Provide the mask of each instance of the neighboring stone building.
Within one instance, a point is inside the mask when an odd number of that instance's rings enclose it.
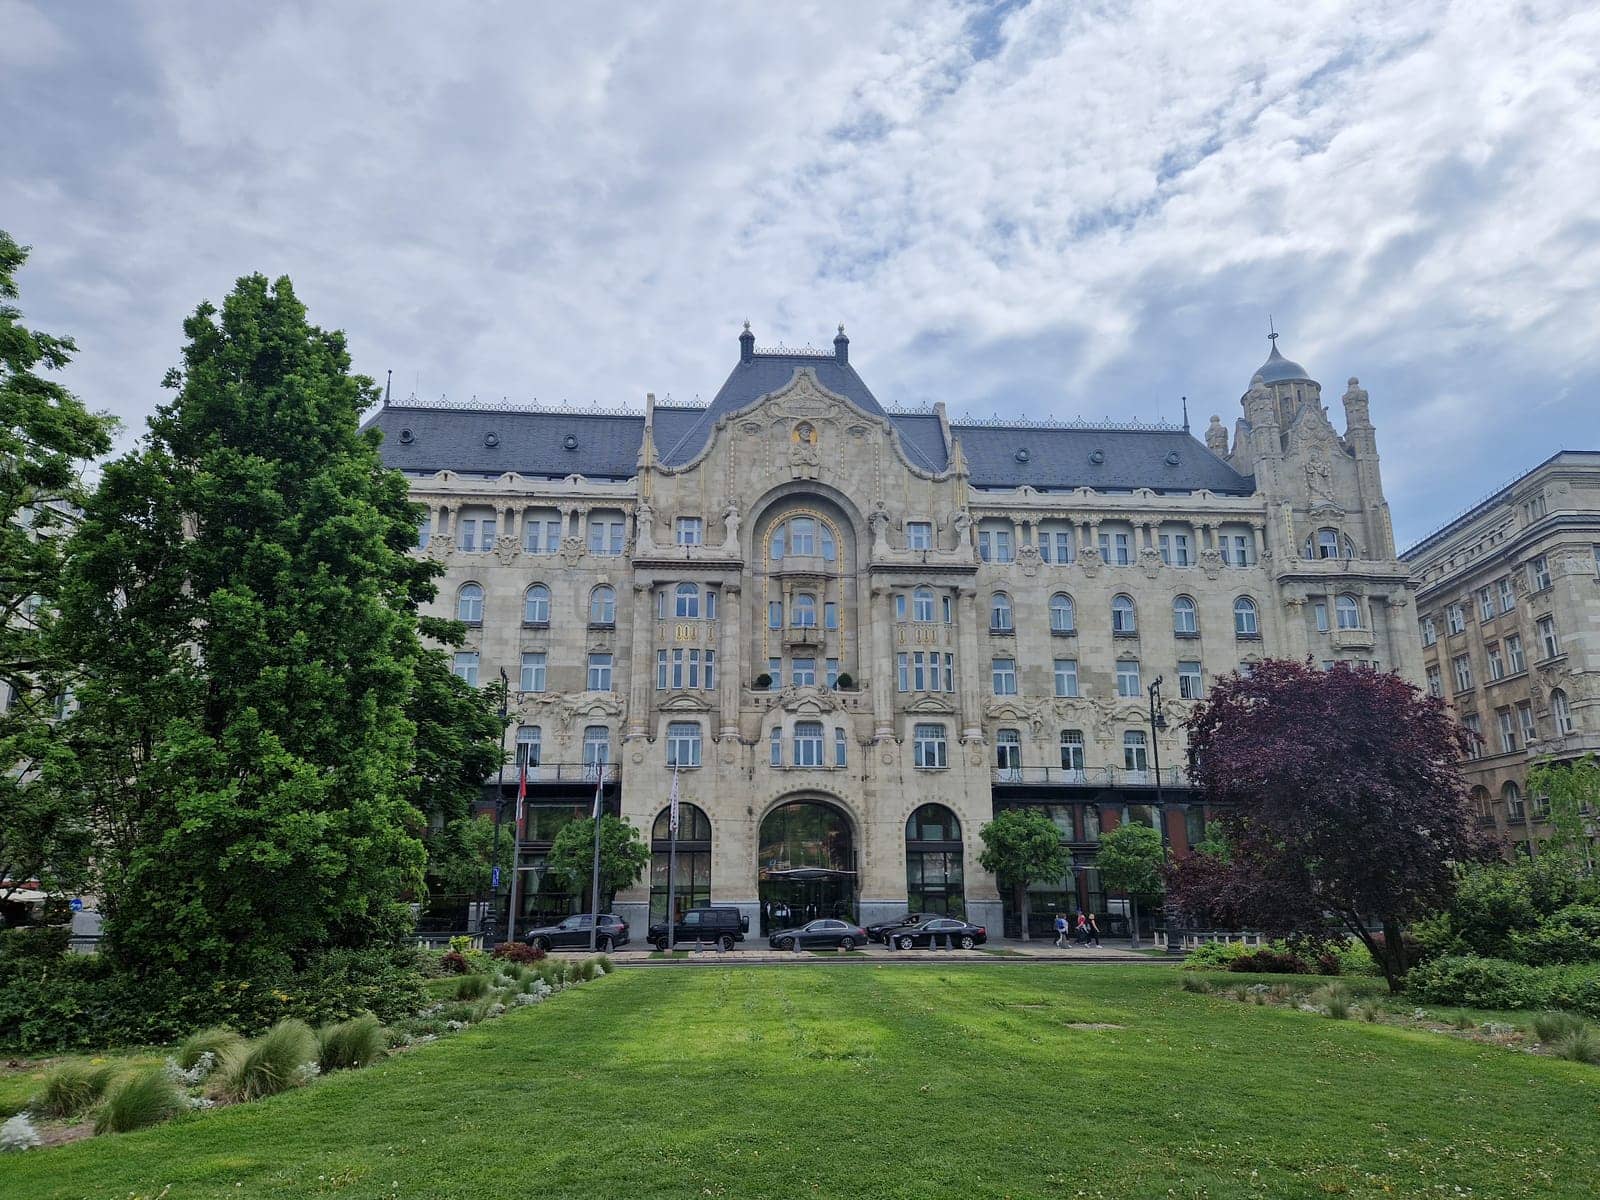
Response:
[[[427,513],[418,551],[445,564],[436,611],[466,620],[471,636],[456,669],[482,685],[506,672],[511,684],[517,761],[532,763],[519,923],[580,907],[542,873],[543,852],[558,825],[587,811],[596,763],[605,764],[607,802],[654,841],[653,875],[614,906],[637,927],[666,908],[666,805],[675,761],[681,769],[680,899],[740,905],[757,931],[771,922],[839,912],[867,922],[911,909],[960,912],[994,929],[1017,922],[978,863],[980,827],[1004,806],[1038,805],[1057,822],[1075,857],[1074,877],[1033,888],[1034,922],[1043,929],[1057,909],[1110,909],[1092,868],[1099,833],[1129,819],[1155,823],[1157,750],[1171,843],[1181,853],[1205,825],[1181,778],[1180,720],[1214,677],[1269,654],[1367,662],[1422,678],[1405,566],[1396,561],[1366,393],[1352,379],[1343,399],[1346,433],[1334,431],[1308,372],[1273,349],[1244,396],[1233,439],[1215,416],[1202,443],[1183,426],[951,421],[942,403],[922,412],[886,411],[851,365],[842,326],[832,351],[757,350],[746,326],[737,363],[708,408],[647,403],[643,414],[391,404],[375,416],[389,464],[405,472]],[[1148,690],[1159,676],[1168,727],[1152,745]]]
[[[1477,736],[1480,751],[1466,769],[1483,825],[1495,827],[1513,846],[1526,851],[1550,833],[1547,802],[1528,793],[1525,776],[1531,763],[1540,759],[1568,760],[1600,750],[1600,451],[1568,451],[1556,454],[1401,555],[1416,582],[1426,685],[1432,694],[1449,699],[1464,724]]]

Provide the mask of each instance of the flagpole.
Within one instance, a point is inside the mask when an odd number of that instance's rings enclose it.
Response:
[[[513,828],[513,862],[511,870],[512,874],[509,903],[507,942],[516,942],[516,931],[519,871],[518,871],[520,842],[523,829],[527,778],[527,764],[525,758],[519,769],[519,783]]]
[[[597,934],[600,915],[600,878],[601,844],[602,793],[606,763],[596,763],[597,783],[593,811],[594,834],[593,839],[591,906],[591,918],[589,948],[593,953],[597,947]]]
[[[670,957],[675,947],[675,889],[676,845],[678,833],[679,813],[679,784],[678,767],[675,762],[671,791],[669,810],[669,856],[668,889],[666,921],[667,921],[667,949]]]

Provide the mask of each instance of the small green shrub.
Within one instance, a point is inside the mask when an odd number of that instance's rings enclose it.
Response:
[[[1361,1005],[1356,1009],[1362,1021],[1369,1023],[1375,1023],[1380,1020],[1382,1009],[1376,1004],[1369,1002]]]
[[[1185,955],[1184,970],[1226,969],[1232,961],[1251,952],[1251,949],[1242,942],[1203,942]]]
[[[1533,966],[1600,961],[1600,905],[1586,904],[1570,904],[1554,912],[1533,931],[1514,931],[1510,936],[1510,957]]]
[[[1541,1006],[1539,978],[1534,968],[1500,959],[1490,959],[1467,955],[1442,957],[1415,969],[1408,976],[1408,991],[1418,998],[1440,1004],[1497,1009],[1533,1009]]]
[[[305,1023],[295,1018],[280,1022],[256,1039],[235,1046],[224,1061],[217,1075],[221,1094],[236,1101],[248,1101],[280,1092],[305,1082],[305,1065],[317,1063],[317,1038]]]
[[[606,954],[601,954],[596,959],[597,968],[599,973],[605,975],[613,974],[616,969],[615,963],[611,956]]]
[[[597,975],[597,964],[594,958],[585,958],[577,963],[577,977],[580,982],[591,982]]]
[[[1532,1020],[1532,1027],[1536,1038],[1539,1042],[1548,1044],[1587,1028],[1587,1024],[1582,1017],[1572,1013],[1557,1011],[1547,1011],[1535,1014]]]
[[[193,1068],[203,1055],[210,1052],[219,1063],[241,1039],[235,1031],[225,1026],[218,1026],[196,1032],[184,1039],[179,1048],[176,1057],[179,1066],[186,1071]]]
[[[1568,1033],[1557,1039],[1551,1046],[1552,1053],[1557,1057],[1568,1060],[1593,1065],[1600,1065],[1600,1034],[1590,1028],[1586,1027]]]
[[[126,1073],[115,1078],[107,1088],[94,1124],[96,1134],[125,1132],[161,1123],[176,1115],[185,1108],[185,1100],[176,1083],[163,1067],[149,1067]]]
[[[1303,958],[1291,952],[1269,948],[1264,948],[1231,959],[1226,966],[1230,972],[1255,973],[1303,974],[1312,973],[1312,966]]]
[[[459,981],[455,993],[457,1000],[475,1000],[482,997],[489,991],[490,981],[487,976],[474,974],[463,976]]]
[[[319,1048],[318,1059],[320,1069],[324,1072],[341,1069],[353,1069],[367,1066],[381,1054],[386,1044],[386,1031],[375,1015],[369,1013],[323,1028],[318,1035]]]
[[[58,1066],[47,1075],[39,1094],[35,1096],[29,1107],[39,1116],[58,1119],[74,1117],[86,1111],[101,1099],[115,1072],[111,1065],[94,1065],[76,1062],[67,1062]]]

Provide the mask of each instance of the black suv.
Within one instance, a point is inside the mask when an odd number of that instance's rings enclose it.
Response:
[[[735,907],[698,907],[689,909],[682,914],[673,931],[673,942],[679,946],[689,943],[713,943],[723,950],[731,950],[737,942],[742,942],[748,929],[748,918]],[[668,947],[668,926],[664,922],[649,925],[647,940],[661,951]]]
[[[588,949],[593,919],[590,914],[578,914],[567,917],[555,925],[527,930],[520,939],[527,945],[544,950],[573,948]],[[601,914],[595,940],[596,949],[606,951],[626,945],[630,939],[627,923],[615,914]]]

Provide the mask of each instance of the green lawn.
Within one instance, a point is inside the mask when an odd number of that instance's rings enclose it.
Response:
[[[1412,1030],[1346,1022],[1179,991],[1175,972],[1144,968],[949,963],[917,968],[701,968],[625,971],[360,1072],[326,1078],[301,1091],[154,1129],[0,1159],[0,1195],[23,1197],[429,1197],[1058,1197],[1591,1196],[1600,1152],[1600,1070]]]

